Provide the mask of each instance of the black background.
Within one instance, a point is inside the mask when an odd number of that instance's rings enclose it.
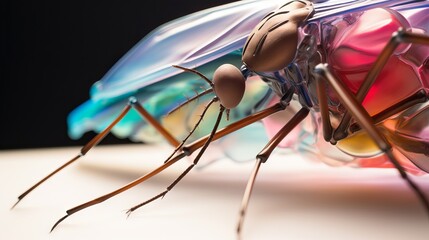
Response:
[[[79,140],[72,140],[67,137],[66,117],[70,111],[88,99],[90,86],[102,77],[116,61],[149,32],[161,24],[192,12],[219,5],[230,1],[209,0],[188,2],[168,0],[147,1],[135,0],[131,1],[29,1],[25,3],[11,0],[1,4],[0,11],[1,25],[0,110],[0,149],[5,149],[83,145],[95,134],[89,133]],[[128,140],[121,140],[109,135],[103,144],[128,142]]]

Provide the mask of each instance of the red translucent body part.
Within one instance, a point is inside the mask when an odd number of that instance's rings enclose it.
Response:
[[[358,91],[366,76],[382,51],[394,33],[400,28],[410,31],[428,34],[429,30],[429,9],[424,9],[414,13],[405,13],[405,17],[395,11],[383,9],[372,9],[357,17],[355,22],[338,21],[334,24],[335,30],[325,40],[329,42],[325,56],[328,63],[332,68],[336,77],[343,81],[354,94]],[[429,47],[415,44],[401,44],[394,52],[368,92],[362,103],[370,115],[374,115],[388,108],[421,89],[429,90]],[[414,147],[409,144],[411,139],[422,146],[429,143],[429,102],[420,107],[420,114],[416,116],[416,110],[410,109],[378,126],[388,132],[387,137],[393,146],[394,154],[406,171],[416,175],[420,175],[429,172],[429,158],[424,147]],[[388,158],[384,154],[375,155],[361,149],[354,152],[325,143],[321,133],[319,132],[314,143],[308,143],[318,159],[332,165],[348,165],[369,168],[392,168],[393,166]],[[297,110],[292,108],[287,111],[263,120],[269,136],[272,137]],[[302,133],[306,131],[305,122],[288,135],[279,146],[297,149],[297,145],[302,145]],[[350,144],[357,143],[370,146],[375,144],[371,141],[369,136],[353,140],[353,136],[348,138]],[[338,101],[335,94],[330,91],[329,96],[334,105]],[[319,127],[317,131],[322,131]]]
[[[400,28],[407,29],[411,29],[410,23],[398,13],[390,10],[380,9],[374,9],[364,13],[351,27],[345,28],[339,28],[332,43],[332,49],[328,56],[328,62],[333,69],[335,73],[348,87],[352,92],[356,93],[363,82],[367,73],[371,68],[379,55],[390,39],[393,33]],[[363,105],[371,115],[378,113],[407,97],[416,91],[429,85],[428,70],[420,66],[423,64],[425,52],[427,57],[428,52],[427,47],[416,47],[405,44],[401,44],[397,49],[379,75],[363,101]],[[412,56],[414,61],[411,61],[406,58],[408,52],[410,52],[409,56]],[[420,53],[416,54],[416,50],[420,50]]]
[[[362,14],[354,24],[347,28],[339,25],[336,34],[331,43],[332,48],[328,55],[328,62],[333,68],[335,73],[347,86],[352,92],[356,93],[379,55],[390,39],[393,33],[400,28],[416,32],[426,33],[425,28],[428,22],[427,15],[421,15],[417,17],[407,19],[395,11],[382,9],[373,9]],[[429,89],[429,66],[428,62],[429,50],[427,46],[412,44],[400,44],[379,74],[362,103],[366,110],[372,115],[376,114],[395,104],[420,89]],[[425,149],[415,148],[411,150],[405,150],[404,146],[408,145],[407,138],[392,137],[401,134],[409,135],[418,142],[422,143],[427,142],[427,131],[423,131],[429,124],[428,120],[418,119],[416,118],[411,122],[419,127],[408,127],[404,124],[395,124],[387,130],[391,133],[387,136],[393,145],[395,155],[402,165],[409,172],[417,175],[425,173],[421,169],[412,163],[414,154]],[[356,162],[361,167],[368,167],[389,168],[393,167],[388,158],[383,155],[367,158],[358,158]],[[423,154],[417,153],[421,167],[427,171],[425,162],[429,161]],[[397,119],[411,119],[415,116],[401,114]]]

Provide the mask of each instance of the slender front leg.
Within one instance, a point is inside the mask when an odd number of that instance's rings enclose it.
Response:
[[[262,163],[265,163],[268,159],[272,152],[285,137],[308,115],[309,111],[307,108],[303,108],[297,112],[288,122],[285,126],[280,129],[277,133],[261,151],[256,157],[256,163],[254,168],[248,181],[242,201],[239,214],[239,218],[237,226],[237,235],[240,236],[242,227],[244,220],[245,214],[247,209],[251,194],[257,174]]]
[[[147,180],[161,172],[183,158],[190,155],[195,151],[203,146],[211,136],[209,135],[183,147],[179,153],[178,153],[172,158],[157,168],[143,176],[133,181],[128,184],[109,193],[79,205],[70,209],[66,211],[66,215],[64,216],[55,223],[51,230],[52,231],[64,220],[71,215],[76,213],[82,210],[105,201]],[[236,122],[231,124],[220,130],[216,132],[212,138],[212,142],[228,134],[236,131],[251,124],[271,115],[277,112],[284,110],[287,106],[282,103],[278,103],[270,107]]]
[[[213,128],[209,136],[201,149],[198,153],[194,160],[181,175],[174,180],[166,189],[166,190],[148,200],[133,207],[128,210],[127,213],[129,215],[134,211],[143,206],[150,203],[151,202],[162,197],[162,198],[170,191],[174,188],[174,186],[182,180],[198,163],[200,159],[209,145],[211,143],[220,123],[223,113],[226,109],[221,105],[219,113],[217,119]]]
[[[350,90],[346,88],[342,82],[334,77],[329,70],[327,64],[320,64],[316,66],[316,73],[320,74],[332,87],[339,97],[342,104],[346,107],[348,111],[362,128],[362,129],[366,130],[369,135],[374,141],[383,153],[386,154],[389,159],[398,171],[400,175],[416,194],[424,206],[427,213],[429,214],[429,202],[428,200],[422,191],[409,177],[401,165],[392,152],[392,147],[383,134],[378,130],[369,114],[353,95]]]
[[[124,118],[131,108],[135,108],[150,124],[158,130],[161,134],[171,145],[176,146],[180,144],[161,124],[149,114],[137,100],[135,97],[131,97],[128,103],[121,112],[103,131],[98,134],[83,147],[80,151],[80,153],[70,160],[56,169],[27,190],[18,197],[18,201],[12,206],[12,209],[23,199],[31,192],[44,182],[66,167],[82,157],[105,138],[109,134],[112,129],[119,121]]]

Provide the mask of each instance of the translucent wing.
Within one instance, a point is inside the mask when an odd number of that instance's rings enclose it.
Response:
[[[173,64],[194,68],[198,66],[198,70],[210,78],[216,68],[221,64],[227,62],[241,66],[241,53],[233,51],[241,48],[248,34],[252,29],[268,11],[277,7],[280,1],[256,1],[252,0],[234,3],[209,9],[186,16],[161,26],[152,32],[142,40],[123,57],[101,80],[94,84],[91,90],[91,99],[72,112],[68,117],[69,135],[73,138],[79,138],[84,132],[93,130],[98,132],[106,126],[126,103],[128,97],[132,95],[137,97],[154,117],[159,119],[178,104],[186,100],[186,96],[191,96],[203,88],[209,88],[206,84],[195,76],[188,74],[180,74],[181,70],[172,67]],[[112,131],[120,137],[138,138],[145,124],[136,113],[131,113]],[[249,112],[259,99],[257,92],[254,98],[250,98],[245,109],[237,109],[233,116],[241,117]]]
[[[129,96],[136,96],[140,100],[153,116],[160,120],[169,111],[178,104],[186,100],[186,96],[192,96],[202,88],[207,88],[206,84],[196,77],[188,74],[182,74],[180,70],[171,67],[172,64],[195,68],[210,78],[214,70],[221,64],[227,62],[237,65],[241,65],[241,58],[239,50],[243,45],[249,33],[253,28],[266,14],[282,5],[286,1],[276,0],[259,1],[255,0],[248,0],[229,4],[201,11],[178,19],[163,25],[156,29],[143,39],[122,58],[101,80],[94,84],[91,90],[91,99],[72,112],[68,117],[69,133],[72,138],[77,138],[87,131],[93,130],[98,132],[108,124],[126,103]],[[329,1],[316,1],[315,5],[316,13],[310,21],[315,21],[338,14],[354,11],[358,11],[378,6],[397,6],[422,1],[352,0],[344,1],[333,0]],[[141,140],[142,132],[148,131],[145,124],[137,114],[133,112],[126,117],[113,131],[118,137],[129,137]],[[250,113],[261,99],[267,95],[267,88],[259,85],[248,92],[248,100],[236,109],[232,120],[240,118]],[[182,119],[188,119],[192,113],[184,111]],[[202,98],[200,104],[205,103]]]
[[[258,22],[269,12],[277,8],[286,1],[272,0],[262,1],[250,0],[236,2],[205,10],[183,17],[159,27],[145,37],[120,60],[91,90],[91,98],[95,100],[104,99],[109,99],[128,94],[136,90],[164,80],[179,73],[180,70],[170,67],[174,64],[189,67],[198,67],[227,54],[242,47],[249,33]],[[346,1],[333,0],[315,4],[316,15],[309,21],[315,21],[330,16],[382,6],[398,6],[417,1],[391,0],[350,0]]]
[[[316,12],[313,17],[308,20],[309,22],[322,20],[322,19],[338,15],[354,12],[364,11],[373,8],[381,7],[385,7],[403,10],[423,7],[427,7],[429,3],[427,1],[417,0],[343,0],[330,0],[326,1],[320,0],[322,1],[316,1]]]
[[[206,102],[214,96],[212,95],[207,95],[189,104],[177,111],[171,115],[167,113],[181,103],[186,101],[189,96],[196,95],[195,91],[199,92],[203,89],[209,88],[208,84],[197,76],[190,73],[181,73],[166,79],[160,83],[136,90],[129,94],[136,97],[143,105],[150,114],[163,124],[180,140],[192,127],[197,118],[201,113]],[[92,130],[98,132],[102,131],[119,113],[123,107],[127,104],[128,96],[123,96],[105,100],[107,101],[91,99],[77,108],[68,117],[69,133],[72,138],[79,138],[84,132]],[[157,141],[156,134],[152,128],[147,126],[147,124],[138,113],[132,110],[116,126],[112,131],[116,136],[123,138],[127,137],[137,141]],[[268,89],[266,85],[258,79],[249,79],[248,81],[246,94],[242,103],[237,108],[232,110],[231,115],[231,121],[239,119],[249,114],[258,105],[257,102],[264,98],[267,94]],[[201,66],[197,70],[205,74],[210,78],[216,68],[224,62],[228,62],[239,66],[241,63],[241,52],[234,52]],[[209,112],[205,118],[204,124],[199,129],[199,133],[195,136],[200,136],[209,132],[210,128],[211,113]],[[218,111],[213,105],[212,109]],[[176,126],[184,126],[179,128]]]
[[[178,74],[181,70],[171,67],[173,64],[193,68],[203,65],[242,47],[249,33],[265,14],[279,5],[281,1],[264,1],[253,0],[249,1],[241,1],[212,8],[188,15],[158,27],[144,38],[121,59],[91,90],[91,98],[95,100],[104,99],[109,99],[123,95],[165,80]]]

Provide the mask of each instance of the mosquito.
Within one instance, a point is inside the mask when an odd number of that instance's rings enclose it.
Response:
[[[266,5],[273,9],[246,33],[247,38],[242,46],[240,68],[230,64],[223,64],[215,70],[212,79],[196,69],[173,63],[171,69],[191,73],[210,87],[184,104],[209,93],[214,94],[196,124],[182,142],[174,136],[134,97],[129,98],[128,103],[116,118],[103,130],[81,149],[80,153],[20,195],[15,206],[34,189],[61,170],[82,157],[102,140],[133,108],[170,143],[175,149],[161,166],[128,184],[109,193],[67,210],[65,215],[54,224],[51,231],[68,217],[82,210],[105,201],[151,178],[185,157],[197,152],[192,162],[166,189],[155,196],[129,209],[126,213],[130,214],[141,207],[165,196],[197,165],[212,142],[249,125],[267,118],[288,108],[292,101],[299,102],[301,108],[287,121],[283,121],[282,125],[256,157],[255,167],[251,173],[242,200],[236,232],[241,233],[252,190],[260,167],[267,161],[275,148],[303,121],[310,116],[315,120],[320,138],[342,153],[371,163],[372,159],[384,156],[416,195],[429,215],[429,201],[423,192],[408,175],[407,171],[429,172],[428,140],[424,128],[428,126],[429,108],[428,101],[429,75],[429,37],[425,28],[429,9],[427,1],[328,1],[321,3],[299,0],[279,4],[268,0]],[[246,90],[247,79],[255,75],[268,85],[271,91],[262,98],[272,100],[265,109],[255,112],[224,127],[219,127],[223,115],[239,107]],[[188,144],[188,138],[193,135],[208,110],[216,102],[220,103],[217,117],[209,134]],[[200,12],[201,16],[210,13],[232,9],[236,12],[260,4],[256,1],[245,1],[208,11]],[[357,141],[364,142],[367,148],[356,150]],[[237,28],[243,31],[247,25],[240,22]],[[150,85],[144,85],[142,89],[148,89]],[[196,14],[188,18],[195,20]],[[109,87],[107,79],[103,84]]]

